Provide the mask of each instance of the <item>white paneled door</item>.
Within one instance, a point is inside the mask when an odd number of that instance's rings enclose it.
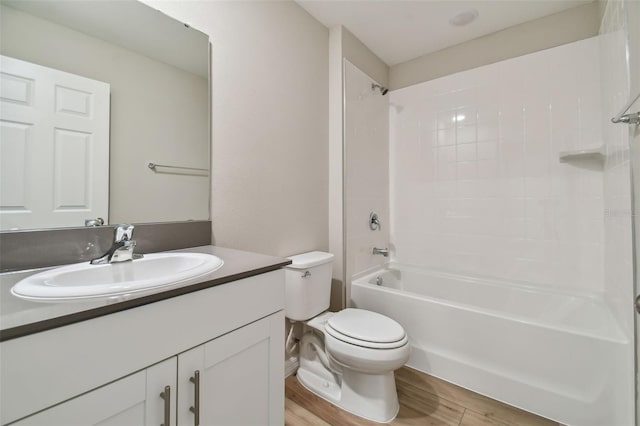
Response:
[[[109,130],[110,84],[0,55],[0,230],[83,226],[85,219],[100,217],[107,219],[109,187]]]

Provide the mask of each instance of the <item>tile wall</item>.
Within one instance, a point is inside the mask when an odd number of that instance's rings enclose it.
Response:
[[[565,151],[600,147],[603,143],[598,41],[596,37],[455,74],[395,91],[390,94],[390,199],[392,223],[391,236],[397,261],[454,273],[494,277],[570,289],[603,291],[604,239],[603,163],[597,158],[560,163],[559,154]]]
[[[610,1],[607,5],[600,30],[599,43],[603,121],[603,138],[607,151],[603,177],[604,185],[604,283],[608,299],[625,331],[630,336],[633,332],[633,310],[631,309],[633,296],[632,219],[631,198],[630,149],[629,126],[624,124],[612,124],[609,119],[616,115],[627,102],[630,97],[629,78],[627,59],[624,2]]]
[[[628,373],[634,370],[634,318],[636,314],[633,309],[634,288],[633,283],[633,241],[631,190],[630,125],[611,123],[610,118],[617,115],[630,98],[629,75],[627,56],[626,2],[608,0],[602,21],[598,41],[601,74],[600,87],[602,95],[602,131],[607,153],[603,175],[604,193],[604,283],[606,297],[614,315],[630,342],[625,358],[619,361],[621,365],[619,377],[615,378],[621,385],[616,387],[611,398],[615,405],[613,409],[623,417],[632,418],[634,407],[633,400],[627,396],[634,394],[634,375]]]

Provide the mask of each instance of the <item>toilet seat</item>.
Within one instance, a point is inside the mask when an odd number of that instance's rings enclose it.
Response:
[[[374,312],[358,309],[348,308],[332,316],[327,321],[324,328],[325,332],[332,337],[346,343],[365,348],[376,349],[393,349],[401,347],[407,344],[408,340],[405,332],[401,325],[395,321],[385,316]]]

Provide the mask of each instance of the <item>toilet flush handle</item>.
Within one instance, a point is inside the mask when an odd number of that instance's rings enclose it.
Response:
[[[303,278],[307,278],[311,277],[311,275],[310,271],[305,271],[305,273],[300,276]]]

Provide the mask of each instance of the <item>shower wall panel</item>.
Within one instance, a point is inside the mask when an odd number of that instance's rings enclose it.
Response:
[[[599,158],[587,158],[564,163],[559,160],[561,152],[602,147],[603,143],[598,41],[593,38],[459,73],[391,92],[390,99],[390,189],[392,226],[391,235],[397,261],[431,269],[478,276],[497,277],[557,287],[603,291],[603,165]]]
[[[390,219],[389,212],[389,155],[388,140],[389,134],[388,95],[383,96],[379,90],[372,90],[373,79],[345,59],[344,78],[345,107],[344,128],[344,144],[345,218],[346,276],[349,281],[353,274],[384,263],[387,259],[379,255],[372,255],[372,247],[384,248],[389,246]],[[382,226],[379,230],[371,230],[368,222],[371,211],[377,212]]]
[[[604,255],[605,273],[604,280],[608,301],[614,308],[614,312],[627,335],[631,336],[633,331],[633,312],[630,308],[633,297],[632,219],[629,126],[611,123],[610,118],[616,115],[627,102],[630,96],[629,75],[627,60],[627,36],[624,2],[608,1],[600,30],[599,45],[601,76],[603,139],[607,153],[604,169]]]

